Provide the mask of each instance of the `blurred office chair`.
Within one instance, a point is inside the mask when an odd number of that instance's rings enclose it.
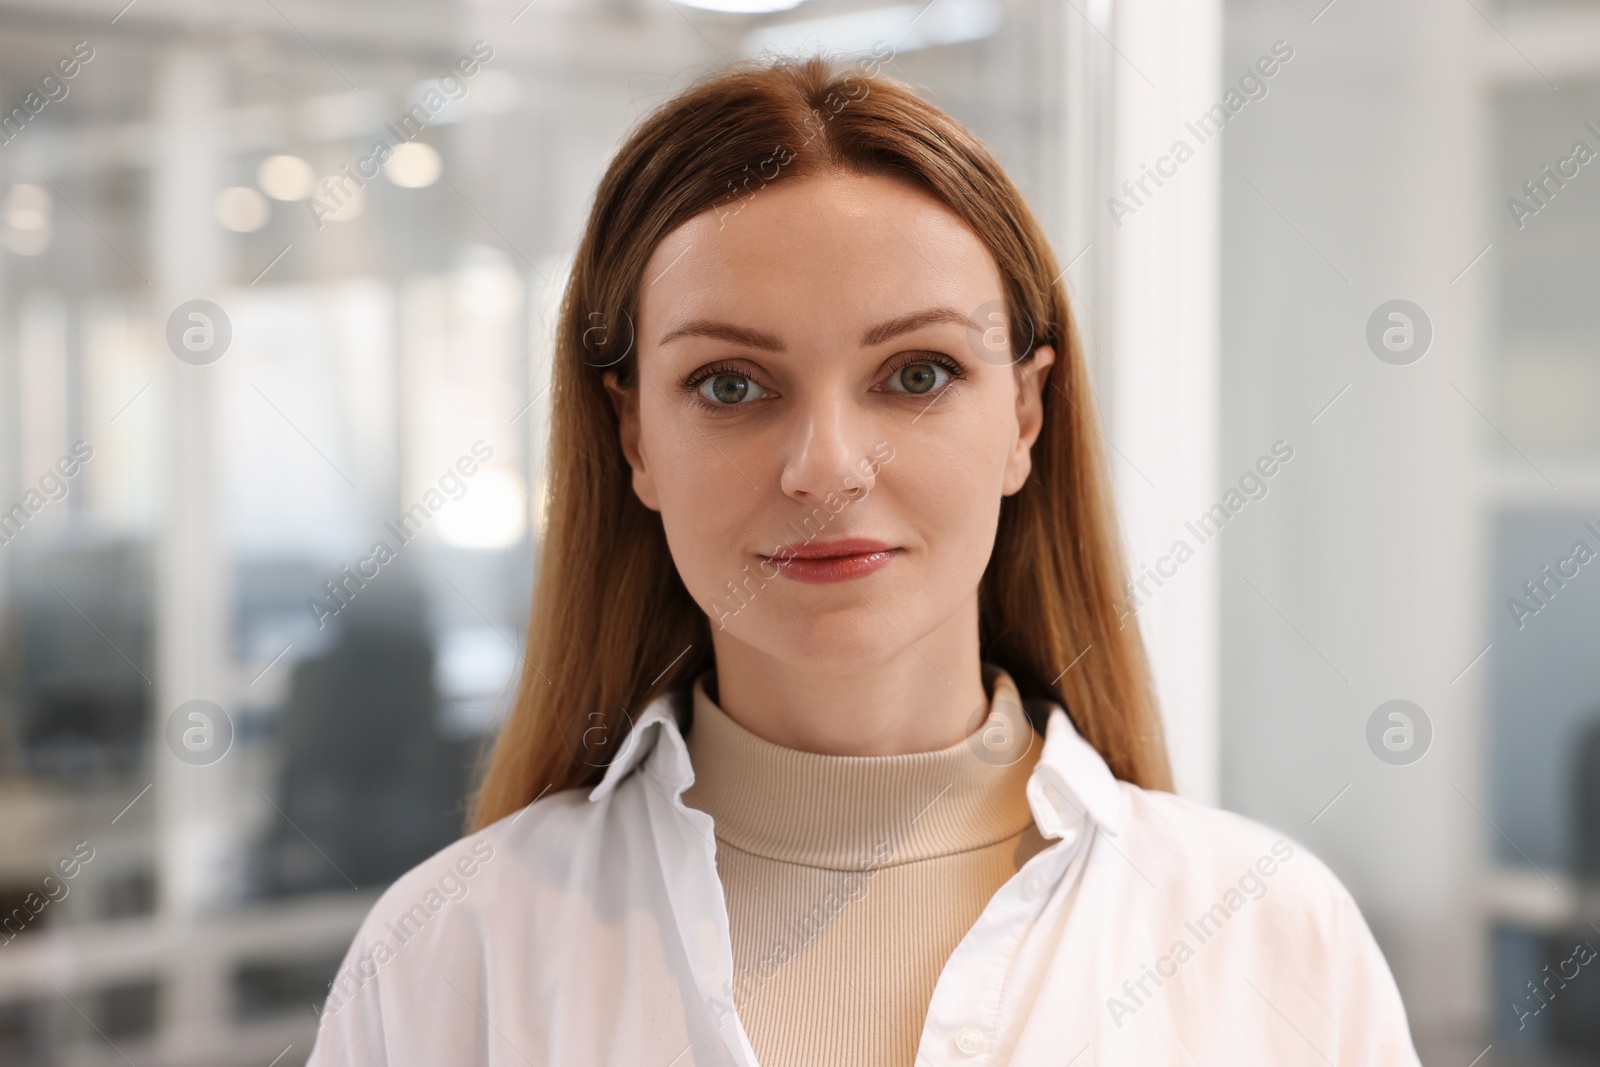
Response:
[[[1597,709],[1578,730],[1574,767],[1573,852],[1571,869],[1581,888],[1589,893],[1600,892],[1600,708]]]
[[[0,767],[32,775],[84,780],[140,773],[146,758],[153,655],[151,599],[148,547],[138,543],[73,539],[38,548],[7,546],[4,561],[13,590],[9,617],[0,631],[6,639],[0,654],[0,707],[9,721],[0,731],[6,750]]]
[[[296,664],[283,717],[283,765],[276,802],[285,817],[274,820],[257,860],[256,893],[267,896],[384,886],[421,860],[461,836],[464,801],[473,746],[442,740],[435,727],[438,698],[434,682],[434,651],[421,592],[399,574],[380,574],[336,616],[339,636],[327,653]]]

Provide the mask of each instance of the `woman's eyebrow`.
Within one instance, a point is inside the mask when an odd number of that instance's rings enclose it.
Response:
[[[701,336],[726,341],[739,346],[778,352],[787,351],[782,341],[770,334],[725,322],[703,319],[694,319],[669,331],[660,338],[657,346],[663,346],[679,338],[689,336]]]
[[[967,316],[948,306],[938,306],[900,316],[870,328],[862,335],[861,344],[868,347],[875,346],[900,335],[935,323],[955,323],[981,333],[982,329]]]
[[[781,353],[787,351],[783,342],[771,334],[721,321],[705,319],[694,319],[670,330],[659,339],[658,346],[663,346],[677,339],[688,336],[708,337],[745,347]],[[973,330],[982,329],[967,316],[948,306],[940,306],[909,313],[871,327],[862,335],[860,343],[867,347],[878,345],[903,334],[936,323],[955,323]]]

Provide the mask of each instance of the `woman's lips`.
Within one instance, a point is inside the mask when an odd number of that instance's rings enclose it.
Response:
[[[856,579],[876,572],[889,564],[899,550],[878,542],[861,539],[851,539],[826,544],[802,543],[782,547],[768,558],[774,562],[783,576],[807,583],[833,583]]]

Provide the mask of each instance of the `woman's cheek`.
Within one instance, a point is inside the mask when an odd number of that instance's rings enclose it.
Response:
[[[749,489],[739,474],[720,456],[712,463],[700,458],[686,458],[675,474],[675,484],[662,493],[663,519],[671,553],[690,595],[702,603],[724,594],[726,582],[739,577],[745,543],[761,525],[741,509],[745,496],[733,487]]]

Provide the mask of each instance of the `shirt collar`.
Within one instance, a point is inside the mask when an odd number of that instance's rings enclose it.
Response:
[[[663,768],[664,775],[673,787],[676,796],[694,780],[679,719],[674,703],[681,695],[674,692],[659,695],[648,704],[626,733],[618,751],[607,766],[601,781],[590,791],[589,800],[599,801],[611,793],[657,747],[659,734],[666,733],[672,740],[669,746],[677,752],[668,754],[671,767]]]
[[[1039,831],[1047,838],[1075,836],[1086,818],[1106,833],[1117,835],[1127,819],[1127,797],[1103,758],[1076,730],[1066,712],[1054,701],[1044,700],[1047,722],[1042,752],[1025,789]],[[680,722],[678,702],[686,697],[687,689],[659,695],[646,707],[628,731],[600,781],[589,793],[590,801],[601,801],[637,768],[656,777],[676,799],[693,782],[694,776]],[[659,740],[664,734],[668,740],[664,748]]]
[[[1036,823],[1044,836],[1054,838],[1074,834],[1086,818],[1103,831],[1113,836],[1120,832],[1127,819],[1128,801],[1120,783],[1097,750],[1082,738],[1061,706],[1053,701],[1044,701],[1048,714],[1044,749],[1026,788]]]

